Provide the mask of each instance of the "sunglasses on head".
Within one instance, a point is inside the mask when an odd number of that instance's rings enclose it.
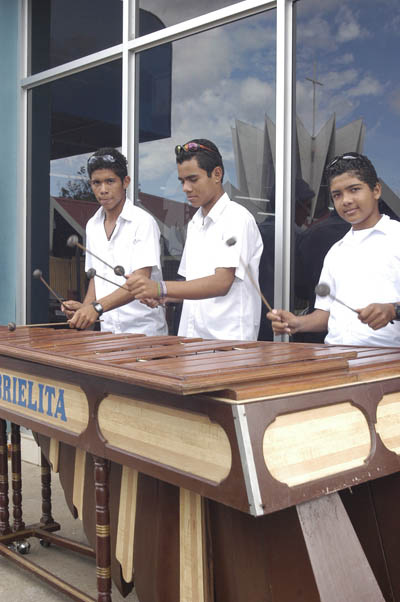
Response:
[[[349,152],[351,153],[346,153],[342,155],[335,157],[327,166],[328,169],[335,165],[338,161],[343,160],[353,160],[361,157],[362,156],[358,153],[354,152]]]
[[[194,142],[189,142],[183,145],[177,145],[175,148],[175,153],[177,157],[179,157],[185,152],[195,152],[201,150],[205,150],[216,154],[218,153],[214,150],[204,145]]]
[[[96,162],[101,161],[107,162],[110,163],[116,163],[117,159],[112,155],[108,154],[104,155],[93,155],[88,159],[87,164],[90,165]]]

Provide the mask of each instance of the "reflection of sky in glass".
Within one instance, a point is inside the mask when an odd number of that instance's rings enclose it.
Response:
[[[398,66],[400,19],[400,3],[395,0],[342,0],[304,0],[297,4],[298,25],[297,32],[297,112],[308,131],[312,133],[312,84],[304,78],[313,78],[313,63],[316,62],[317,79],[324,86],[316,86],[317,103],[316,118],[316,133],[332,114],[336,114],[337,128],[357,119],[363,119],[366,126],[366,136],[364,144],[364,151],[376,165],[378,173],[396,193],[400,193],[400,174],[398,166],[398,138],[400,122],[400,83]]]
[[[168,198],[185,201],[177,177],[174,149],[175,145],[197,137],[211,138],[219,146],[224,160],[226,172],[225,181],[236,182],[231,130],[235,125],[235,118],[263,129],[265,113],[275,120],[275,10],[205,32],[173,43],[172,86],[172,138],[139,144],[139,188],[144,192]],[[72,176],[76,177],[80,167],[86,164],[87,154],[53,161],[51,165],[51,194],[58,196],[61,189]]]
[[[398,135],[400,123],[400,84],[397,61],[400,44],[400,2],[394,0],[370,0],[303,0],[297,4],[297,113],[311,135],[312,129],[312,84],[305,78],[313,76],[313,64],[316,63],[317,78],[324,86],[317,86],[316,133],[334,112],[338,128],[358,119],[363,119],[366,126],[364,152],[370,156],[382,178],[399,194],[400,190],[400,171],[398,167]],[[207,137],[215,141],[221,150],[226,168],[226,180],[236,183],[231,131],[237,119],[262,129],[265,113],[275,122],[275,10],[200,34],[173,43],[172,88],[172,138],[140,144],[139,184],[142,191],[165,197],[183,200],[176,174],[174,146],[196,137]],[[61,160],[52,164],[52,172],[72,177],[85,162],[85,156]],[[52,178],[52,194],[58,194],[59,186],[65,185],[65,177]]]
[[[139,174],[140,189],[145,192],[177,200],[184,200],[177,178],[174,150],[175,144],[181,144],[193,138],[209,138],[217,144],[223,157],[226,171],[225,181],[236,182],[231,130],[235,125],[235,118],[263,129],[265,113],[275,120],[275,10],[242,20],[235,23],[187,38],[173,43],[172,86],[172,137],[164,140],[142,143],[140,147]]]

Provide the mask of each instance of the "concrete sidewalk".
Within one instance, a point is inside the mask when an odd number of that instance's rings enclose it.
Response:
[[[26,558],[45,568],[89,595],[96,599],[96,569],[94,560],[52,545],[48,548],[42,547],[37,538],[30,538],[31,549],[29,554]],[[0,602],[38,602],[71,601],[69,597],[59,592],[28,572],[18,567],[8,559],[0,556]],[[37,523],[41,515],[41,494],[40,467],[23,461],[22,466],[23,490],[23,519],[26,525]],[[62,529],[56,533],[79,542],[87,544],[86,538],[83,532],[81,521],[72,517],[64,499],[63,491],[59,483],[58,476],[52,473],[52,514],[55,520],[60,523]],[[112,602],[139,602],[135,594],[131,593],[125,599],[120,595],[115,586],[112,586]],[[12,519],[12,504],[10,504],[10,523]]]

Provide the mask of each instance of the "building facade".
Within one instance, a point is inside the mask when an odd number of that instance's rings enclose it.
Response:
[[[163,265],[166,278],[174,278],[185,238],[185,225],[191,216],[177,181],[174,147],[193,138],[210,138],[219,146],[225,162],[225,187],[233,199],[249,207],[260,224],[268,220],[274,254],[270,274],[274,306],[294,308],[296,272],[294,231],[324,217],[330,202],[322,175],[325,164],[338,152],[357,150],[368,154],[385,183],[387,204],[397,214],[400,191],[397,144],[400,121],[400,81],[396,61],[399,45],[400,8],[396,0],[373,0],[309,0],[241,1],[113,0],[0,0],[2,133],[0,249],[3,285],[0,291],[0,319],[2,324],[46,322],[58,319],[56,304],[40,281],[32,281],[32,271],[38,267],[61,295],[82,295],[82,259],[66,246],[68,236],[82,227],[78,209],[91,201],[85,170],[87,157],[99,147],[116,146],[127,156],[132,183],[128,194],[157,218],[163,237]],[[309,210],[299,223],[296,217],[296,180],[303,179],[314,192]]]

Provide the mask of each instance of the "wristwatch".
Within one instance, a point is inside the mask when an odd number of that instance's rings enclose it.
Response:
[[[102,306],[99,302],[95,301],[91,303],[95,310],[98,314],[99,318],[103,313],[103,311],[104,311]]]
[[[400,321],[400,303],[393,303],[395,311],[395,316],[394,320],[399,321]]]

